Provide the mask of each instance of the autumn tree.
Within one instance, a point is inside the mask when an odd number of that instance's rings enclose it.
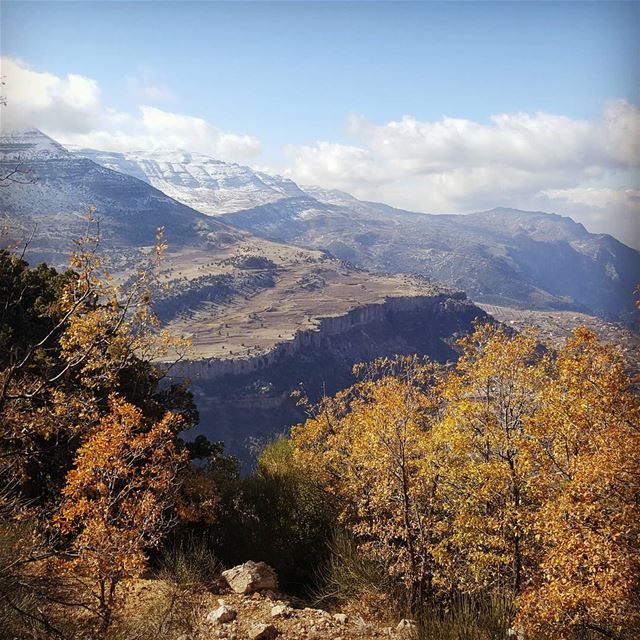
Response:
[[[116,391],[141,408],[146,415],[160,419],[167,409],[173,409],[185,417],[185,427],[198,418],[191,398],[182,385],[159,386],[165,374],[161,367],[152,364],[174,350],[183,352],[187,345],[161,329],[152,309],[151,277],[149,268],[141,268],[124,289],[116,284],[103,267],[98,251],[97,222],[89,218],[87,236],[79,239],[71,258],[71,270],[61,274],[43,265],[30,270],[24,259],[7,251],[0,252],[0,290],[2,297],[0,320],[0,471],[4,487],[15,486],[23,498],[43,504],[52,503],[77,448],[83,437],[108,409],[108,396]]]
[[[71,547],[78,555],[77,561],[66,565],[75,572],[91,576],[97,584],[97,596],[103,629],[109,626],[117,595],[117,587],[123,580],[139,575],[145,565],[145,550],[158,546],[163,536],[175,521],[180,485],[180,472],[188,459],[186,450],[177,450],[175,437],[182,427],[182,418],[169,412],[159,422],[147,424],[140,409],[113,395],[109,402],[111,408],[78,450],[73,468],[68,474],[59,511],[55,520],[61,531],[71,537]]]
[[[535,562],[535,542],[531,529],[531,513],[536,504],[536,497],[530,489],[530,482],[536,473],[536,466],[529,455],[529,422],[540,407],[539,393],[547,383],[546,360],[538,352],[538,343],[534,334],[509,335],[503,328],[483,324],[459,343],[463,351],[455,369],[449,372],[441,389],[445,409],[441,420],[435,428],[434,438],[438,443],[442,506],[447,511],[448,531],[437,553],[448,580],[448,587],[470,592],[478,590],[506,589],[515,595],[521,590],[526,572]]]
[[[368,366],[356,368],[361,379],[353,387],[331,398],[324,398],[306,423],[293,430],[292,436],[299,464],[312,469],[315,477],[325,484],[327,491],[340,497],[342,507],[341,520],[354,534],[361,550],[384,565],[390,574],[405,584],[410,602],[418,605],[431,590],[433,579],[431,549],[434,533],[438,479],[431,461],[430,428],[436,408],[428,383],[433,381],[434,367],[414,357],[399,357],[394,360],[380,360]]]
[[[45,596],[52,590],[29,582],[37,573],[28,568],[52,556],[65,559],[70,549],[58,538],[63,529],[68,543],[80,554],[84,532],[90,528],[91,497],[101,497],[86,486],[85,524],[73,527],[66,508],[59,528],[50,527],[52,516],[58,509],[67,475],[78,452],[82,451],[83,459],[90,459],[93,446],[96,464],[100,463],[103,428],[119,434],[112,421],[134,430],[141,457],[134,456],[131,473],[141,469],[152,470],[139,481],[156,478],[151,471],[156,469],[159,474],[168,458],[161,452],[177,451],[176,464],[185,456],[178,432],[198,421],[194,403],[184,385],[163,383],[168,368],[157,363],[184,354],[189,344],[168,334],[160,326],[152,308],[154,264],[142,265],[123,287],[115,283],[103,265],[99,253],[98,222],[89,216],[86,236],[77,241],[68,272],[60,273],[46,266],[30,268],[22,255],[0,250],[0,507],[2,536],[20,530],[24,536],[19,555],[0,567],[0,603],[13,611],[19,609],[12,584],[32,585],[31,595]],[[151,498],[145,498],[153,523],[144,520],[138,547],[130,543],[131,556],[122,573],[140,565],[140,549],[153,545],[165,526],[145,531],[144,526],[160,525]],[[19,611],[23,615],[45,626],[49,623],[40,611]],[[63,491],[81,491],[79,474],[71,474],[72,484]],[[120,525],[124,530],[142,522],[124,515]],[[127,405],[136,419],[126,420],[115,409]],[[165,246],[160,231],[155,259],[159,259]],[[213,501],[207,496],[190,501],[208,506]],[[158,437],[143,448],[145,432]],[[182,512],[193,511],[187,500],[182,501]],[[154,498],[160,504],[169,498],[173,489],[165,496]],[[106,573],[105,584],[120,573]],[[76,599],[60,596],[59,603]],[[88,558],[86,549],[79,556],[84,561]],[[149,496],[158,489],[149,484]],[[15,528],[16,517],[25,525]],[[108,588],[103,605],[108,609]],[[179,466],[188,475],[185,465]]]
[[[363,369],[372,373],[335,397],[322,399],[306,422],[291,431],[297,464],[341,501],[341,521],[354,534],[359,549],[380,562],[389,575],[404,584],[414,605],[421,584],[429,597],[445,604],[455,594],[477,598],[497,595],[512,603],[516,626],[534,639],[604,637],[626,639],[637,637],[640,623],[640,428],[640,405],[619,353],[582,327],[557,351],[540,344],[534,332],[516,334],[494,325],[483,325],[459,342],[462,352],[456,366],[437,369],[406,359]]]
[[[529,632],[547,638],[566,638],[590,631],[609,638],[632,638],[640,636],[640,403],[624,370],[624,362],[612,347],[601,344],[593,333],[582,327],[562,347],[553,363],[552,384],[546,386],[541,393],[539,410],[531,427],[539,471],[536,481],[542,504],[534,515],[535,532],[543,547],[540,564],[532,574],[528,588],[519,599],[519,624]]]

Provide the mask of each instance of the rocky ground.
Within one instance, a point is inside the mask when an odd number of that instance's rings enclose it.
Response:
[[[408,620],[373,618],[352,608],[346,611],[315,608],[300,599],[286,595],[278,591],[277,577],[271,568],[262,563],[248,562],[223,573],[206,588],[173,584],[169,581],[157,579],[138,580],[129,587],[125,606],[118,617],[117,636],[141,640],[160,638],[171,640],[267,640],[275,638],[286,640],[371,640],[383,638],[405,640],[416,637],[414,623]]]
[[[392,626],[383,627],[366,621],[363,617],[309,607],[294,599],[288,598],[276,591],[278,585],[276,573],[265,563],[247,562],[222,573],[221,587],[229,593],[217,599],[218,607],[206,614],[206,622],[213,627],[211,637],[229,640],[267,640],[278,637],[295,639],[332,638],[336,640],[351,638],[386,638],[410,637],[414,630],[411,622],[406,620],[400,621],[394,630]]]
[[[275,637],[294,640],[319,639],[347,640],[356,639],[366,640],[380,638],[411,638],[411,624],[398,622],[394,625],[384,625],[376,621],[366,620],[361,616],[302,606],[281,594],[269,591],[254,593],[250,595],[228,594],[216,599],[217,607],[208,614],[207,621],[212,633],[207,637],[231,640],[262,640]],[[216,612],[235,611],[235,618],[226,622],[216,622]]]

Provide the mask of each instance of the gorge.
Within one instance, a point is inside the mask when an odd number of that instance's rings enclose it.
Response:
[[[197,359],[180,363],[171,373],[174,380],[189,379],[200,411],[200,424],[190,436],[202,435],[224,441],[226,451],[239,457],[244,464],[251,462],[252,449],[279,433],[287,433],[290,426],[304,420],[305,413],[291,393],[300,390],[313,402],[325,394],[332,394],[354,381],[352,369],[355,364],[383,357],[416,354],[441,362],[454,361],[457,357],[455,340],[471,329],[474,319],[488,319],[488,314],[468,300],[462,291],[442,291],[431,295],[391,297],[380,303],[360,306],[341,315],[321,318],[315,328],[298,331],[292,339],[280,343],[265,353],[251,357]]]

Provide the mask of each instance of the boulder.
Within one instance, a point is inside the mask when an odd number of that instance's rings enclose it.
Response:
[[[248,636],[249,640],[270,640],[278,636],[279,633],[276,627],[270,624],[255,624],[249,629]]]
[[[275,571],[265,563],[249,561],[225,571],[222,574],[231,589],[235,592],[241,594],[247,594],[262,590],[277,590],[277,577]]]
[[[237,616],[237,611],[234,609],[223,604],[215,610],[210,612],[207,616],[207,621],[214,624],[224,624],[233,621]]]

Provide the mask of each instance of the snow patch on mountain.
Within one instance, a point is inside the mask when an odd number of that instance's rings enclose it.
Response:
[[[286,198],[305,196],[304,192],[291,180],[277,176],[272,176],[235,163],[227,163],[205,155],[177,149],[159,149],[151,151],[136,151],[121,153],[69,147],[78,155],[90,159],[104,167],[142,179],[171,197],[207,215],[218,215],[247,209],[266,204],[274,203]]]
[[[61,145],[37,129],[26,129],[0,133],[0,163],[20,163],[54,159],[64,159],[69,157],[69,152]]]

